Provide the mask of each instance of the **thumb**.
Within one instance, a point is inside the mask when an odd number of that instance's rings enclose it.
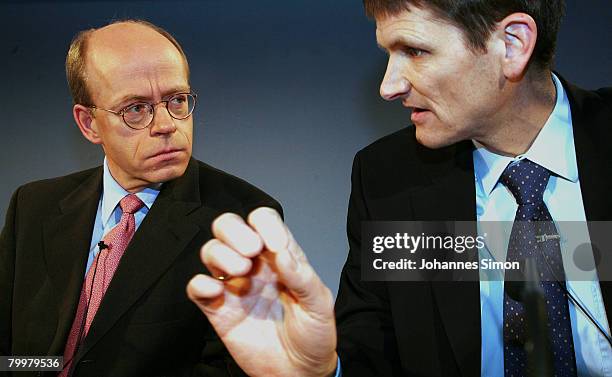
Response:
[[[290,239],[290,243],[288,247],[282,250],[277,251],[277,258],[276,263],[280,280],[298,300],[302,307],[309,312],[313,312],[324,315],[331,315],[333,312],[333,301],[331,293],[314,270],[295,241],[291,241],[293,238],[289,232]]]

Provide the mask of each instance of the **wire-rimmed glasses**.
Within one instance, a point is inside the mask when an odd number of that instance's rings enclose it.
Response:
[[[155,108],[159,103],[164,103],[167,110],[170,116],[175,119],[180,120],[186,119],[192,114],[195,107],[197,95],[194,93],[178,93],[165,100],[160,101],[156,103],[142,102],[136,102],[129,105],[119,111],[115,111],[94,106],[90,106],[90,108],[109,112],[121,116],[124,122],[128,127],[136,130],[140,130],[148,127],[153,121],[155,114]]]

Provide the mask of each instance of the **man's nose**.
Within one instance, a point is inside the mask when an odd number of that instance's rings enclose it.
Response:
[[[154,108],[154,117],[150,128],[152,134],[170,134],[176,131],[175,119],[171,117],[169,113],[165,101],[157,104]]]
[[[397,59],[390,57],[387,66],[385,74],[380,86],[380,94],[383,99],[390,101],[406,96],[409,92],[411,87],[409,80],[405,76],[400,63]]]

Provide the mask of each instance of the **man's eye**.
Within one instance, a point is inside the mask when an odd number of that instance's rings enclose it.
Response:
[[[183,104],[187,100],[185,95],[178,95],[176,96],[171,98],[170,100],[171,104],[175,105],[179,105]]]
[[[406,54],[412,57],[421,57],[425,52],[426,51],[416,48],[410,47],[406,47],[404,50]]]
[[[142,103],[138,103],[128,106],[124,111],[125,113],[134,114],[140,114],[145,112],[147,107],[147,105]]]

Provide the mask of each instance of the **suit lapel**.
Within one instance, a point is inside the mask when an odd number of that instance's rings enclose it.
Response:
[[[58,300],[58,320],[55,335],[51,342],[48,354],[53,355],[62,354],[67,336],[73,321],[84,277],[90,242],[101,191],[102,175],[102,168],[97,168],[90,177],[75,190],[60,202],[60,214],[49,218],[43,223],[44,255],[48,276],[54,287]]]
[[[200,207],[199,181],[197,161],[191,160],[186,172],[182,177],[165,184],[149,212],[134,236],[123,256],[95,317],[87,337],[76,357],[76,362],[107,333],[120,318],[157,280],[165,272],[198,232],[200,228],[187,216]]]
[[[476,211],[474,174],[472,157],[473,145],[470,141],[457,144],[449,159],[430,164],[428,170],[432,184],[411,194],[412,206],[418,220],[439,221],[476,221]],[[481,334],[480,319],[480,303],[478,270],[471,270],[473,275],[464,275],[465,281],[444,281],[431,283],[439,313],[451,347],[462,375],[467,376],[480,375],[481,345],[480,338]],[[456,254],[452,257],[456,260],[461,259],[478,260],[463,254]],[[472,231],[476,235],[476,226]]]

